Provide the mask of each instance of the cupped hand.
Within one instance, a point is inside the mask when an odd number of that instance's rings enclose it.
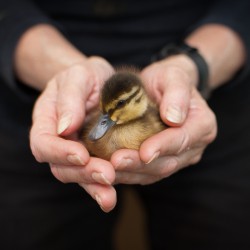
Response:
[[[192,65],[188,65],[188,59],[179,57],[180,60],[168,60],[156,63],[149,66],[142,71],[142,77],[144,78],[145,86],[153,99],[159,104],[160,114],[163,121],[170,126],[170,127],[144,141],[141,146],[139,151],[123,149],[116,152],[112,155],[111,162],[116,167],[116,183],[137,184],[148,184],[153,183],[167,177],[183,168],[196,163],[200,160],[205,149],[216,137],[217,129],[217,125],[215,116],[205,101],[198,92],[195,87],[195,81],[197,81],[197,72],[192,71]]]
[[[101,159],[90,157],[88,152],[84,146],[78,141],[78,131],[93,109],[98,105],[99,99],[100,88],[104,81],[113,73],[113,69],[107,61],[99,57],[91,57],[70,67],[55,75],[49,82],[35,104],[33,114],[33,122],[30,134],[30,143],[32,151],[36,159],[40,162],[49,162],[53,175],[59,180],[65,183],[72,182],[78,183],[82,187],[96,200],[103,210],[107,212],[113,209],[116,203],[116,192],[112,185],[115,178],[115,174],[112,164]]]

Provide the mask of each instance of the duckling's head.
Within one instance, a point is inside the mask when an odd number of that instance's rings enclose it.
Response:
[[[101,109],[103,114],[99,119],[96,126],[92,130],[89,137],[90,139],[95,140],[100,139],[112,126],[117,125],[125,124],[133,120],[138,119],[143,116],[147,109],[148,105],[148,98],[144,89],[140,77],[135,73],[122,71],[124,72],[118,72],[111,76],[105,83],[102,90],[101,97],[101,103],[100,101]]]
[[[106,82],[103,88],[101,98],[101,106],[103,114],[108,114],[111,120],[118,124],[124,124],[132,120],[139,118],[144,114],[146,110],[148,105],[148,101],[147,96],[141,82],[140,78],[135,73],[127,72],[120,72],[115,74],[110,78]]]

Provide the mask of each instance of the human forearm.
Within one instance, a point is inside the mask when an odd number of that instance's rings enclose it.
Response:
[[[20,39],[16,49],[14,61],[14,67],[17,78],[34,88],[41,90],[45,87],[46,83],[58,72],[74,64],[85,60],[85,56],[66,40],[57,29],[49,25],[37,25],[27,30]]]
[[[205,59],[208,64],[209,68],[209,84],[211,89],[214,89],[231,79],[235,75],[239,69],[243,67],[245,60],[246,60],[245,55],[246,54],[244,45],[241,39],[236,32],[227,27],[222,25],[211,24],[209,25],[205,25],[201,27],[196,30],[186,38],[186,42],[191,46],[198,48],[199,52]]]

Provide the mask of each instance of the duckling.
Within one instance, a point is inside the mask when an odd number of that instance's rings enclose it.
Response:
[[[82,138],[84,144],[91,154],[104,159],[109,160],[111,156],[116,150],[125,148],[138,150],[142,142],[149,137],[165,129],[166,125],[161,120],[158,109],[152,102],[144,89],[142,81],[136,72],[123,70],[117,72],[108,79],[104,84],[101,92],[100,105],[101,112],[94,117],[84,128]]]

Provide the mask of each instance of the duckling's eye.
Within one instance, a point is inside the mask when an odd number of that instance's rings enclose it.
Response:
[[[101,123],[102,126],[106,125],[107,123],[106,119],[105,121],[104,119]]]
[[[119,100],[116,106],[116,108],[121,108],[122,107],[126,104],[126,100]]]

